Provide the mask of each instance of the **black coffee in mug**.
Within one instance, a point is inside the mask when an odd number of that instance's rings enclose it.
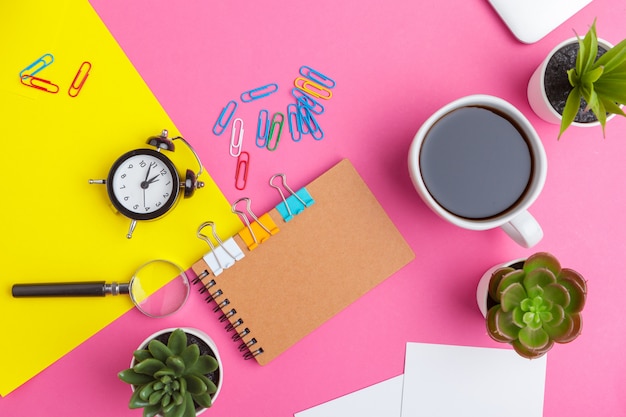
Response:
[[[503,213],[516,205],[524,195],[532,179],[533,159],[529,145],[523,133],[512,121],[495,110],[487,107],[469,106],[456,109],[446,114],[429,129],[420,150],[420,169],[423,180],[428,191],[438,204],[453,214],[468,219],[488,219]]]

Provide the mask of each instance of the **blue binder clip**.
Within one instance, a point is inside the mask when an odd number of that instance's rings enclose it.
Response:
[[[276,208],[286,222],[290,221],[294,216],[302,212],[305,208],[310,206],[314,203],[313,199],[305,188],[300,189],[298,192],[294,192],[287,184],[285,174],[280,173],[272,176],[269,181],[270,186],[277,189],[283,201],[276,206]],[[286,198],[282,190],[278,185],[274,184],[274,180],[279,177],[282,179],[282,186],[292,194]]]

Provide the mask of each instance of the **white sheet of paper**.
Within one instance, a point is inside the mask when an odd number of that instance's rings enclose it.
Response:
[[[452,416],[509,417],[542,417],[543,410],[546,364],[546,355],[537,359],[529,360],[521,357],[512,349],[501,349],[414,343],[407,343],[406,354],[401,417],[448,417]]]
[[[400,417],[402,400],[403,375],[400,375],[327,402],[300,412],[293,414],[296,417]]]

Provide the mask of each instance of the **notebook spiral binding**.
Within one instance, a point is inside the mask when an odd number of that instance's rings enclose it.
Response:
[[[199,284],[202,286],[197,290],[202,294],[207,294],[205,301],[208,303],[215,302],[216,306],[212,309],[214,313],[223,312],[219,317],[220,323],[228,322],[224,329],[228,332],[235,332],[232,336],[232,340],[237,343],[250,333],[250,329],[246,327],[240,327],[244,325],[244,321],[241,317],[234,320],[237,314],[237,309],[231,308],[226,312],[226,307],[230,305],[230,300],[224,296],[223,290],[214,287],[218,284],[212,279],[205,281],[211,274],[206,266],[199,274],[196,270],[197,277],[192,282],[192,284]],[[246,342],[242,341],[238,348],[243,354],[244,359],[248,360],[263,353],[263,347],[255,347],[258,343],[255,337]],[[219,245],[223,245],[221,241],[217,240]]]

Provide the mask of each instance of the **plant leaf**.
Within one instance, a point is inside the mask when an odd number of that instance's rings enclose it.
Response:
[[[160,405],[156,404],[157,405],[149,405],[145,407],[143,413],[143,417],[153,417],[157,415],[161,410]]]
[[[515,308],[515,307],[519,306],[524,299],[528,298],[527,293],[521,283],[517,282],[508,286],[501,294],[501,307],[504,312],[512,312]]]
[[[167,346],[161,342],[157,340],[151,340],[148,345],[148,349],[154,358],[159,360],[165,362],[167,358],[173,354],[171,350]]]
[[[187,346],[180,356],[184,363],[186,368],[191,368],[197,361],[199,357],[200,353],[198,345],[194,344],[189,344],[191,345]]]
[[[517,283],[521,283],[524,277],[524,270],[514,270],[508,273],[503,276],[498,286],[497,291],[499,295],[499,300],[503,291],[510,285]]]
[[[136,350],[133,354],[134,357],[137,362],[140,362],[146,359],[151,358],[152,358],[152,354],[146,349],[142,349],[140,350]]]
[[[549,334],[541,327],[537,328],[525,327],[519,331],[519,336],[518,338],[521,344],[527,347],[532,350],[539,350],[545,347],[549,343],[550,339]]]
[[[524,263],[523,269],[526,274],[537,268],[545,268],[552,272],[556,276],[558,275],[561,269],[561,265],[554,255],[547,252],[538,252],[528,257]]]
[[[194,400],[190,394],[189,394],[185,396],[185,411],[183,415],[183,417],[195,417],[196,415]]]
[[[488,312],[487,317],[487,326],[490,336],[495,340],[501,342],[510,342],[513,340],[517,339],[520,328],[514,322],[512,313],[507,313],[502,310],[500,305],[492,307]]]
[[[533,298],[539,296],[543,296],[543,287],[544,287],[550,284],[556,283],[556,277],[552,271],[545,267],[536,267],[538,268],[529,271],[526,274],[523,281],[523,285],[528,294],[528,298],[529,297]]]
[[[130,400],[129,401],[129,408],[131,409],[135,409],[145,407],[149,405],[148,401],[141,399],[140,395],[138,390],[135,390],[131,396]]]
[[[519,340],[514,340],[511,344],[519,355],[529,359],[533,359],[538,358],[542,356],[551,349],[554,343],[551,339],[546,346],[541,349],[532,349],[522,344]]]
[[[170,335],[167,346],[172,352],[175,355],[180,355],[187,346],[187,338],[185,332],[181,329],[175,329]]]
[[[217,360],[213,357],[208,355],[203,355],[205,356],[200,356],[198,360],[195,365],[191,368],[190,373],[207,374],[216,370],[217,370],[218,366]]]
[[[183,360],[178,356],[172,356],[168,358],[167,357],[166,363],[168,367],[174,371],[176,376],[178,376],[182,375],[185,370],[185,364]]]
[[[203,380],[193,375],[188,375],[183,378],[187,381],[187,391],[193,394],[198,395],[207,391],[207,385],[203,381]]]
[[[133,368],[135,372],[147,375],[153,375],[157,372],[163,369],[165,366],[161,360],[150,358],[136,364]]]
[[[604,54],[596,60],[596,65],[605,67],[605,72],[611,72],[625,65],[626,61],[626,38],[609,50]]]
[[[490,297],[495,301],[500,302],[500,296],[497,290],[500,283],[503,277],[507,274],[511,272],[515,271],[515,269],[508,267],[503,267],[496,270],[492,275],[490,279],[489,284],[488,292]]]
[[[564,287],[569,294],[570,298],[569,304],[564,306],[565,311],[569,313],[578,313],[582,311],[586,302],[587,292],[587,288],[586,283],[582,277],[577,272],[570,269],[564,269],[562,273],[558,278],[558,283]]]
[[[192,395],[194,401],[199,405],[203,407],[207,408],[211,407],[212,403],[211,397],[208,393],[204,393],[200,395]]]
[[[118,377],[123,381],[129,384],[136,385],[143,385],[153,381],[153,377],[143,374],[137,373],[131,368],[126,370],[125,370],[118,373]]]
[[[559,305],[563,307],[567,306],[570,302],[570,297],[569,293],[565,287],[555,282],[544,287],[543,290],[543,297],[551,303]]]
[[[580,106],[581,94],[580,87],[576,86],[570,92],[567,98],[565,106],[563,111],[559,135],[558,137],[560,138],[567,128],[571,125],[575,118],[577,113]]]

